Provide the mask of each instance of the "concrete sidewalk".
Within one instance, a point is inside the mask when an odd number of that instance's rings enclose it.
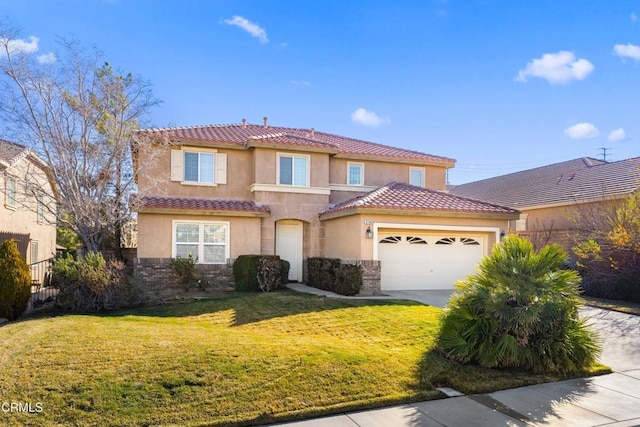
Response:
[[[292,427],[322,427],[326,426],[347,427],[486,426],[614,426],[621,427],[640,426],[640,317],[586,306],[581,313],[593,322],[593,327],[600,334],[604,348],[601,361],[613,369],[614,373],[602,376],[529,386],[486,394],[457,397],[341,414],[333,416],[277,425]],[[412,291],[403,298],[441,306],[442,291]],[[391,295],[374,298],[399,299],[398,295]],[[331,297],[323,291],[314,290],[311,292]],[[293,289],[303,285],[292,285]],[[302,287],[299,291],[309,291]]]

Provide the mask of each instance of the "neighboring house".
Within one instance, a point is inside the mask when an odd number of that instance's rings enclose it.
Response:
[[[18,243],[19,250],[27,262],[31,264],[53,257],[56,251],[56,232],[55,217],[56,205],[53,192],[54,188],[46,164],[40,159],[27,147],[0,139],[0,188],[2,200],[0,202],[0,242],[13,237]]]
[[[523,213],[516,226],[517,231],[529,235],[539,243],[558,242],[566,249],[570,249],[572,244],[572,232],[578,227],[583,227],[579,218],[591,219],[605,204],[625,198],[637,189],[640,182],[640,158],[634,158],[613,162],[608,162],[586,157],[456,186],[449,189],[452,194],[486,201],[518,209]]]
[[[452,288],[455,281],[466,276],[519,215],[517,210],[446,194],[446,171],[456,163],[451,159],[305,129],[269,126],[265,120],[262,126],[248,123],[141,130],[140,136],[172,141],[172,146],[158,144],[152,149],[164,151],[156,164],[138,177],[139,195],[134,203],[138,216],[138,257],[159,259],[194,254],[202,264],[223,264],[243,254],[277,254],[291,263],[289,280],[302,281],[305,277],[305,260],[309,257],[329,257],[380,265],[382,272],[371,292],[389,289],[425,289]],[[136,164],[143,164],[150,154],[140,149]]]

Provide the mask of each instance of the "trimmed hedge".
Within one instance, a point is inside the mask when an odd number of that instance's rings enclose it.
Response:
[[[276,282],[277,286],[274,290],[280,288],[288,282],[289,263],[281,259],[276,255],[240,255],[235,261],[233,265],[233,271],[235,282],[235,290],[249,292],[261,292],[260,285],[258,280],[260,260],[265,259],[274,259],[280,261],[279,273]]]
[[[289,262],[285,260],[281,260],[281,285],[284,286],[288,284],[289,283],[289,279],[288,279],[290,268],[290,264]]]
[[[307,259],[308,273],[308,285],[316,288],[333,292],[341,295],[350,296],[357,295],[363,286],[362,267],[358,264],[342,264],[340,259],[316,257],[312,257]]]

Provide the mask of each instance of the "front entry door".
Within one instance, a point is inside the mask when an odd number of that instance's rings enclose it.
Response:
[[[286,220],[276,222],[276,254],[290,263],[289,280],[301,282],[302,280],[303,241],[303,229],[301,221]]]

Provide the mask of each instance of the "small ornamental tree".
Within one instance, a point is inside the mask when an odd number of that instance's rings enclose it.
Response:
[[[482,261],[477,272],[457,284],[457,291],[447,306],[438,340],[440,350],[449,358],[462,363],[476,363],[484,367],[501,368],[517,368],[539,373],[575,373],[595,362],[600,350],[596,337],[579,316],[578,309],[581,302],[579,295],[580,276],[574,271],[562,268],[567,256],[557,244],[549,245],[536,252],[528,239],[516,235],[507,237],[501,244],[495,246],[491,255]]]
[[[28,302],[31,295],[31,277],[29,267],[18,250],[17,243],[14,239],[10,239],[0,244],[0,318],[5,318],[9,320],[15,320],[23,314],[27,307]]]
[[[583,286],[587,295],[605,298],[640,302],[640,193],[638,191],[620,203],[612,203],[600,206],[594,214],[590,215],[583,213],[575,222],[582,221],[586,224],[575,235],[573,251],[576,257],[576,265],[583,278]],[[593,221],[584,221],[589,219]]]

